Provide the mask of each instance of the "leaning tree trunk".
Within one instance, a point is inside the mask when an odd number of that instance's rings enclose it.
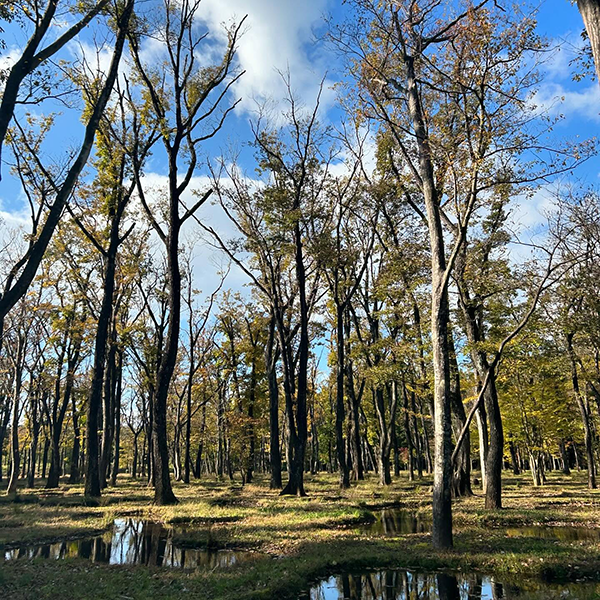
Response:
[[[104,85],[93,108],[88,122],[86,126],[83,140],[79,152],[66,174],[47,215],[46,219],[37,236],[26,255],[26,261],[14,284],[0,296],[0,338],[3,334],[4,319],[7,314],[26,293],[34,278],[48,246],[63,213],[65,205],[71,196],[93,148],[95,135],[103,116],[115,82],[131,15],[134,7],[134,0],[128,0],[121,13],[118,20],[118,28],[113,55]],[[0,118],[5,120],[0,125],[0,129],[4,129],[8,122],[3,114]],[[3,103],[6,98],[6,87],[4,88]]]

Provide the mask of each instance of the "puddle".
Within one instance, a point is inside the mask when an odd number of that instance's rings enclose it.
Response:
[[[589,528],[578,526],[556,526],[541,525],[537,526],[532,526],[513,528],[507,528],[506,533],[507,537],[528,537],[546,539],[552,539],[564,541],[600,541],[600,529],[596,528]]]
[[[42,545],[24,545],[6,549],[4,553],[4,560],[43,558],[51,559],[82,558],[95,562],[116,565],[142,565],[185,569],[206,568],[210,569],[228,567],[244,561],[257,559],[261,554],[248,551],[199,549],[177,546],[173,540],[174,530],[158,523],[136,519],[115,519],[112,530],[100,536]]]
[[[428,533],[431,531],[431,521],[424,520],[422,517],[411,511],[403,509],[385,509],[380,511],[374,522],[361,526],[360,531],[373,535],[400,535],[405,534]]]
[[[376,520],[371,523],[365,524],[359,527],[359,531],[372,535],[397,535],[430,533],[432,528],[432,521],[410,510],[394,508],[380,510],[376,515]],[[506,536],[511,538],[526,537],[567,541],[600,541],[600,528],[591,528],[580,526],[567,526],[536,525],[536,526],[512,527],[506,528]]]
[[[599,596],[600,583],[578,583],[558,585],[535,581],[519,582],[519,586],[504,584],[492,577],[469,576],[444,573],[426,573],[403,570],[390,570],[359,574],[349,574],[332,577],[313,586],[307,594],[301,596],[301,600],[461,600],[590,600]]]

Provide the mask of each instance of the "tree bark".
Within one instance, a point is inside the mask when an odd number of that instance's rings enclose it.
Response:
[[[11,465],[9,481],[7,489],[7,495],[12,496],[16,495],[20,462],[19,443],[19,427],[20,405],[20,399],[22,384],[23,358],[25,339],[23,332],[19,331],[17,335],[17,348],[15,360],[15,368],[13,384],[13,400],[11,430]]]
[[[462,443],[460,450],[453,472],[453,493],[455,497],[470,496],[472,493],[470,477],[471,473],[470,435],[468,432]],[[466,422],[466,414],[463,403],[460,385],[460,375],[452,335],[450,332],[452,388],[452,417],[453,433],[457,440]]]
[[[75,484],[80,482],[81,478],[80,466],[81,450],[81,443],[80,439],[81,435],[81,429],[79,423],[79,413],[76,404],[75,396],[72,396],[72,414],[73,436],[73,445],[71,459],[69,483]]]
[[[88,409],[86,429],[86,463],[85,496],[96,497],[101,496],[99,461],[98,427],[99,423],[98,416],[102,398],[102,387],[104,376],[108,330],[111,320],[114,289],[115,261],[107,259],[111,253],[111,244],[118,246],[118,230],[120,219],[112,219],[109,247],[103,279],[103,296],[98,321],[98,326],[95,339],[93,372],[88,403]],[[112,61],[106,84],[107,96],[102,107],[103,113],[115,80],[135,0],[128,0],[119,21],[119,28]],[[109,82],[111,87],[107,89]],[[99,116],[96,128],[100,120]]]
[[[31,408],[31,438],[29,450],[30,454],[30,465],[28,473],[28,480],[27,484],[29,488],[33,488],[35,484],[36,465],[37,459],[37,453],[40,427],[41,425],[38,412],[39,404],[38,389],[32,395],[30,404]],[[1,442],[0,444],[0,461],[1,459]]]
[[[588,465],[588,487],[595,490],[597,486],[596,477],[596,468],[594,452],[593,436],[589,403],[583,398],[580,387],[577,367],[577,363],[573,346],[574,333],[568,333],[566,337],[567,347],[571,365],[571,371],[572,385],[576,401],[581,415],[584,431],[585,446],[586,450]]]
[[[578,7],[583,19],[587,34],[589,39],[595,66],[597,81],[600,84],[600,0],[577,0]]]
[[[336,304],[336,351],[337,355],[336,360],[336,419],[335,423],[336,437],[336,445],[339,473],[340,478],[339,483],[341,489],[346,489],[350,487],[350,477],[349,470],[346,458],[344,437],[345,407],[344,391],[345,357],[344,316],[344,305],[338,301]]]
[[[117,485],[117,479],[120,467],[120,448],[121,426],[121,414],[123,365],[123,351],[119,349],[118,354],[117,366],[116,373],[117,383],[114,407],[114,452],[113,467],[111,473],[111,480],[110,482],[113,487]]]
[[[115,393],[114,393],[116,377],[116,354],[117,350],[116,339],[116,316],[113,311],[110,328],[110,339],[107,340],[108,348],[103,385],[103,421],[99,473],[100,485],[101,489],[106,488],[112,449],[112,445],[114,434],[115,412]],[[116,263],[116,257],[118,246],[118,237],[116,245],[110,250],[114,252],[114,257],[108,258]]]
[[[431,340],[433,355],[434,387],[434,451],[433,519],[432,538],[434,546],[438,548],[449,548],[453,546],[451,501],[452,479],[451,450],[451,386],[448,335],[449,311],[447,267],[438,193],[435,181],[431,150],[429,146],[428,137],[414,64],[414,57],[405,52],[401,56],[404,64],[406,75],[408,110],[415,134],[422,191],[426,209],[431,255]]]

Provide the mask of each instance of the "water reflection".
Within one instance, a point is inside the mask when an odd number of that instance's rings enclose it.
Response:
[[[380,511],[375,521],[361,527],[361,531],[375,535],[401,535],[406,534],[429,533],[431,530],[431,522],[425,520],[414,512],[402,509],[385,509]]]
[[[545,539],[553,539],[565,541],[581,541],[590,540],[595,541],[600,540],[600,529],[596,528],[591,529],[579,526],[575,527],[565,526],[543,526],[530,526],[515,528],[509,528],[506,532],[507,537],[529,537]]]
[[[491,577],[466,576],[443,573],[421,573],[403,570],[391,570],[364,574],[347,574],[333,577],[312,587],[307,597],[311,600],[510,600],[514,599],[575,600],[598,598],[600,584],[575,584],[559,586],[546,584],[541,582],[528,582],[527,586],[520,587],[503,585]]]
[[[82,558],[97,562],[118,565],[143,565],[173,568],[218,568],[231,566],[239,562],[256,558],[256,553],[242,551],[194,549],[179,547],[173,542],[173,529],[165,527],[157,523],[135,519],[116,519],[110,532],[96,537],[36,546],[21,546],[6,550],[3,557],[7,561],[25,558],[45,558],[49,559]]]

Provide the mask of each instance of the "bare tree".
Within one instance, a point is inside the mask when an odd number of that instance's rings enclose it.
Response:
[[[169,316],[164,350],[161,355],[157,374],[155,395],[152,401],[153,411],[153,428],[155,503],[170,504],[177,502],[170,481],[166,415],[168,394],[177,358],[181,316],[181,275],[179,261],[179,240],[182,226],[210,196],[212,189],[202,194],[194,205],[181,211],[182,197],[189,186],[198,165],[198,151],[201,144],[216,135],[237,101],[223,110],[221,106],[227,97],[231,88],[243,73],[235,70],[236,45],[244,20],[228,29],[228,43],[221,64],[204,68],[198,64],[199,48],[208,34],[199,34],[195,22],[201,2],[197,0],[180,2],[165,0],[160,15],[162,21],[151,34],[163,43],[167,58],[158,66],[144,61],[142,53],[143,32],[134,30],[129,36],[133,59],[141,81],[149,96],[151,109],[161,126],[163,144],[168,163],[166,223],[161,224],[146,195],[140,164],[134,159],[134,175],[140,200],[158,236],[165,246],[168,265]],[[181,175],[179,171],[185,159],[186,165]]]

